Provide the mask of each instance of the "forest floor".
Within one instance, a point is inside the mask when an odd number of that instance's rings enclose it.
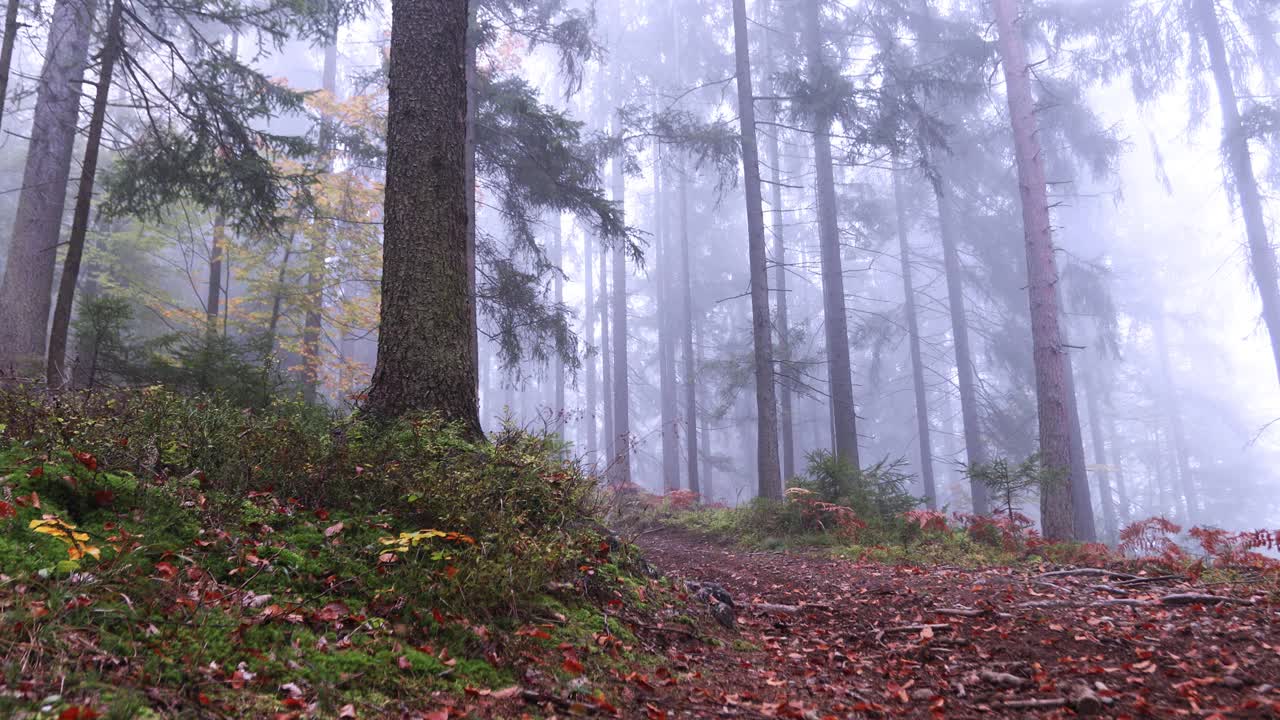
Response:
[[[1280,608],[1273,598],[1251,594],[1248,586],[1196,586],[1179,577],[1056,571],[1043,567],[1006,568],[913,567],[858,563],[815,553],[753,552],[673,529],[643,535],[637,541],[651,562],[676,583],[716,583],[729,593],[737,610],[736,628],[722,631],[692,589],[685,600],[703,609],[695,632],[649,628],[636,631],[666,662],[649,673],[614,673],[618,687],[604,689],[621,716],[653,719],[682,717],[793,718],[813,720],[830,717],[1071,717],[1087,714],[1109,717],[1276,717],[1280,709]],[[573,712],[569,705],[545,697],[544,710]]]

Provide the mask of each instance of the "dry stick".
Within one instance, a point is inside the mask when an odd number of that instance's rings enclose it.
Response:
[[[972,618],[992,616],[992,617],[1007,618],[1013,617],[1009,613],[997,612],[991,609],[946,608],[940,608],[930,611],[935,614],[946,616],[955,616]]]
[[[1179,575],[1162,575],[1164,576],[1145,577],[1141,577],[1116,583],[1117,587],[1124,587],[1128,586],[1169,581],[1179,581],[1187,579],[1183,576]]]
[[[992,670],[980,670],[979,675],[980,679],[993,684],[1008,687],[1020,687],[1030,682],[1025,678],[1007,673],[991,671]]]
[[[953,629],[953,625],[942,623],[944,624],[920,624],[892,627],[878,631],[883,634],[905,632],[920,632],[927,629],[932,630],[949,630]]]
[[[1096,568],[1075,568],[1069,569],[1042,573],[1036,576],[1040,578],[1072,576],[1101,576],[1131,580],[1140,579],[1136,575]]]
[[[1064,698],[1048,698],[1044,699],[1012,700],[997,703],[997,707],[1013,709],[1038,709],[1062,707],[1068,705],[1068,700]]]

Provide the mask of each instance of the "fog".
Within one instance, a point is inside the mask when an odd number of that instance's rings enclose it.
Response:
[[[571,453],[614,482],[631,482],[654,494],[695,487],[704,502],[746,504],[759,488],[748,233],[731,0],[602,0],[598,3],[493,1],[475,9],[479,26],[476,215],[481,419],[489,433],[510,426],[562,434]],[[1020,463],[1039,448],[1026,256],[1013,136],[989,3],[964,0],[753,0],[747,4],[766,249],[783,480],[805,475],[808,456],[836,449],[838,397],[833,397],[832,302],[844,312],[860,466],[899,462],[924,503],[926,467],[933,477],[936,507],[951,513],[973,510],[967,465],[980,455]],[[1041,0],[1021,3],[1048,182],[1064,351],[1071,362],[1077,420],[1099,537],[1149,515],[1240,531],[1280,526],[1280,385],[1262,298],[1276,296],[1274,257],[1252,255],[1215,78],[1194,0]],[[336,85],[299,108],[253,119],[261,130],[318,138],[319,117],[340,127],[312,216],[273,233],[232,230],[222,277],[221,333],[246,340],[270,325],[279,390],[306,392],[310,372],[317,400],[342,413],[357,408],[376,358],[381,176],[377,138],[385,121],[389,2],[347,17],[336,36]],[[206,323],[217,213],[183,202],[152,217],[95,213],[83,282],[132,306],[128,343],[139,353],[148,340]],[[1277,216],[1276,8],[1248,0],[1216,2],[1257,185],[1270,234]],[[14,224],[50,11],[44,7],[18,32],[0,152],[0,229]],[[245,30],[237,57],[276,82],[308,92],[324,86],[325,44],[298,36],[277,46]],[[841,297],[832,301],[825,278],[813,117],[829,118]],[[101,177],[137,137],[142,107],[123,86],[109,110]],[[607,199],[623,210],[628,232],[609,232],[591,199]],[[969,356],[959,356],[949,275],[959,288]],[[962,397],[961,363],[972,367],[972,397]],[[805,45],[816,6],[818,53]],[[949,268],[942,235],[951,236],[958,265]],[[1272,267],[1270,283],[1256,281],[1258,263]],[[142,382],[123,369],[110,382]],[[75,198],[73,165],[65,226]],[[1021,509],[1038,518],[1034,496]]]

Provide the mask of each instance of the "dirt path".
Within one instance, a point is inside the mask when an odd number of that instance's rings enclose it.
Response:
[[[1091,713],[1103,717],[1280,717],[1280,634],[1280,608],[1261,597],[1167,605],[1161,599],[1179,593],[1231,594],[1231,588],[1190,587],[1178,580],[1126,582],[1126,578],[1079,575],[1044,576],[1008,569],[911,568],[847,562],[811,555],[743,551],[716,545],[702,538],[663,531],[638,540],[650,562],[672,577],[722,585],[738,608],[737,628],[720,648],[672,632],[657,632],[671,665],[651,674],[619,677],[616,706],[626,717],[779,717],[818,720],[830,717],[1069,717]],[[713,625],[701,601],[691,595],[686,611]],[[800,610],[762,609],[762,604],[800,606]]]

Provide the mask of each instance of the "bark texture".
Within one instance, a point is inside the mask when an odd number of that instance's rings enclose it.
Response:
[[[757,425],[757,471],[758,495],[763,498],[781,499],[783,487],[779,471],[777,417],[773,371],[772,331],[768,293],[768,278],[759,165],[745,0],[733,0],[734,34],[736,65],[736,79],[741,133],[748,234]]]
[[[819,110],[813,122],[813,137],[819,242],[821,253],[821,269],[826,347],[833,418],[834,447],[836,454],[856,467],[859,463],[856,422],[844,287],[843,265],[841,253],[832,154],[831,131],[832,119],[828,111]],[[821,87],[826,68],[822,55],[820,0],[804,0],[804,41],[811,81]]]
[[[50,388],[60,387],[71,379],[66,364],[66,350],[73,306],[88,231],[98,160],[114,68],[119,54],[123,0],[113,0],[101,55],[101,64],[84,153],[72,226],[55,304],[47,358],[46,377]],[[0,62],[5,61],[0,51]]]
[[[1095,379],[1096,372],[1086,371],[1084,375],[1085,393],[1089,427],[1099,489],[1099,497],[1103,518],[1105,539],[1110,544],[1116,544],[1118,530],[1116,504],[1110,479],[1112,472],[1102,428],[1100,404],[1098,400],[1098,384]]]
[[[465,0],[393,0],[389,93],[383,277],[378,355],[367,407],[375,416],[394,417],[412,411],[437,412],[444,420],[458,423],[472,437],[482,436],[478,411],[475,320],[469,297],[468,208],[466,185],[467,42],[468,4]]]
[[[1050,540],[1073,540],[1075,535],[1071,480],[1073,476],[1069,389],[1060,331],[1057,295],[1057,272],[1050,220],[1044,164],[1032,91],[1030,70],[1017,0],[993,0],[998,36],[998,46],[1004,73],[1013,134],[1024,227],[1039,424],[1041,460],[1050,476],[1041,488],[1041,519],[1044,536]]]
[[[3,282],[0,286],[0,371],[14,369],[24,374],[44,369],[52,287],[73,150],[78,127],[80,94],[97,0],[57,0],[52,13],[45,55],[46,61],[39,80],[30,141]]]
[[[8,81],[10,73],[13,51],[19,24],[17,19],[20,6],[20,0],[8,0],[6,12],[3,40],[0,44],[0,121],[2,121],[6,104]]]

